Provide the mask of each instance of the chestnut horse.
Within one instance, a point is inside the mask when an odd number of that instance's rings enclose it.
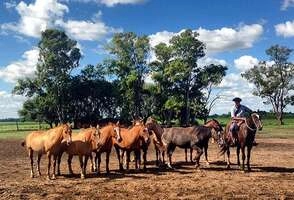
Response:
[[[130,155],[130,154],[133,150],[135,153],[135,167],[136,169],[140,169],[140,153],[142,145],[142,143],[148,143],[149,138],[149,134],[148,130],[144,125],[142,121],[141,120],[139,121],[135,121],[134,125],[130,128],[128,129],[124,128],[120,128],[121,141],[119,141],[113,138],[113,143],[116,150],[117,155],[119,163],[119,169],[123,171],[123,160],[124,152],[126,152],[126,166],[127,170],[129,169]],[[146,169],[146,156],[145,154],[144,163],[144,169]]]
[[[39,176],[41,176],[40,167],[40,162],[42,155],[46,153],[48,159],[47,178],[50,179],[51,158],[53,154],[53,158],[54,163],[53,168],[53,172],[52,179],[55,179],[55,172],[56,162],[62,141],[65,140],[67,145],[71,143],[71,135],[72,133],[71,126],[67,124],[63,124],[59,126],[54,128],[47,131],[35,131],[26,136],[26,138],[24,142],[22,142],[22,146],[26,146],[27,152],[28,150],[28,155],[31,161],[31,178],[35,177],[34,176],[33,167],[33,155],[34,151],[37,152],[38,156],[37,161],[37,169]]]
[[[78,155],[80,164],[81,172],[81,178],[84,179],[86,174],[86,170],[87,162],[93,151],[97,149],[97,144],[99,128],[100,127],[93,127],[81,130],[78,134],[74,134],[72,137],[72,142],[68,145],[64,144],[63,142],[60,151],[58,161],[58,173],[60,176],[60,163],[63,152],[66,152],[68,155],[68,166],[69,172],[72,176],[73,173],[71,165],[71,162],[74,155]]]
[[[97,142],[97,149],[95,150],[96,154],[95,163],[93,169],[93,171],[97,171],[98,175],[100,173],[101,155],[104,151],[106,154],[106,171],[108,175],[109,173],[109,159],[113,144],[113,139],[114,139],[119,142],[121,139],[120,133],[119,122],[115,124],[110,122],[109,124],[104,127],[102,127],[99,131],[99,138]],[[93,162],[91,158],[91,163],[93,167]]]
[[[255,136],[257,130],[262,130],[263,125],[259,115],[257,113],[253,113],[248,117],[246,118],[242,124],[241,124],[237,133],[237,140],[236,144],[237,150],[237,163],[244,172],[245,168],[245,157],[246,159],[245,151],[245,147],[247,147],[247,165],[248,171],[251,171],[250,164],[251,149],[252,149]],[[226,142],[221,151],[223,155],[226,151],[227,153],[227,168],[230,168],[230,147],[226,140],[227,140],[228,135],[230,126],[231,125],[231,121],[230,120],[226,126],[224,137],[224,138]],[[240,165],[240,157],[239,159],[240,149],[242,153],[242,165]]]

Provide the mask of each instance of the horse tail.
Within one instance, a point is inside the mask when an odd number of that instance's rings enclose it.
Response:
[[[22,141],[21,143],[21,147],[22,145],[24,147],[26,143],[24,142],[26,141]]]

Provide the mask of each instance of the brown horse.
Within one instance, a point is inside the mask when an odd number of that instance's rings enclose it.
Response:
[[[109,170],[109,159],[113,144],[113,139],[114,139],[119,142],[121,139],[120,133],[119,122],[115,124],[113,123],[108,123],[108,125],[104,127],[99,130],[99,138],[97,144],[97,149],[94,151],[96,152],[95,165],[93,171],[97,171],[98,175],[100,173],[101,155],[104,151],[106,154],[106,169],[107,175],[110,171]],[[91,158],[91,162],[93,166],[93,162]]]
[[[113,143],[116,150],[117,155],[119,163],[119,169],[123,171],[123,160],[124,152],[126,152],[126,166],[127,170],[129,169],[130,155],[130,154],[133,150],[135,153],[135,167],[136,169],[140,169],[140,153],[142,145],[142,143],[148,143],[149,138],[149,134],[148,130],[144,125],[142,121],[136,121],[132,128],[127,129],[125,128],[120,128],[121,141],[119,141],[113,138]],[[146,161],[144,158],[144,169],[146,169]]]
[[[60,151],[58,161],[58,174],[60,174],[60,163],[63,151],[64,153],[65,151],[68,155],[68,166],[69,172],[72,176],[73,173],[71,165],[71,162],[74,155],[78,155],[79,157],[80,166],[81,170],[81,179],[85,178],[87,162],[93,151],[97,149],[97,144],[99,128],[92,127],[80,131],[78,134],[74,134],[72,137],[72,142],[68,145],[64,144],[63,142]],[[84,156],[84,161],[83,159]]]
[[[47,178],[50,179],[50,174],[51,160],[52,154],[54,159],[53,172],[52,179],[55,179],[55,170],[57,157],[59,152],[62,141],[65,140],[67,145],[71,143],[71,135],[72,133],[71,126],[67,124],[64,124],[47,131],[37,131],[33,132],[28,135],[27,136],[24,142],[22,142],[22,146],[26,146],[30,160],[31,160],[31,175],[32,179],[34,177],[33,166],[33,155],[34,151],[37,152],[38,156],[37,163],[37,169],[39,176],[41,176],[40,167],[40,162],[42,155],[46,153],[47,155],[48,161]]]
[[[262,130],[263,125],[259,115],[257,113],[253,113],[248,117],[246,118],[242,124],[241,124],[237,133],[237,163],[244,172],[245,168],[245,157],[246,159],[245,151],[245,147],[247,147],[247,165],[248,171],[251,171],[250,164],[251,149],[252,149],[255,136],[257,130]],[[226,151],[227,153],[227,168],[230,168],[230,147],[227,140],[230,126],[231,125],[231,121],[229,121],[229,122],[226,126],[224,137],[225,140],[225,144],[222,149],[222,153],[223,155]],[[239,160],[240,149],[242,153],[242,165],[240,165],[240,158]]]
[[[221,135],[220,135],[223,130],[222,126],[220,124],[217,120],[213,119],[212,119],[208,121],[202,126],[204,126],[210,128],[212,130],[212,134],[214,134],[212,138],[212,141],[214,142],[216,141],[220,147],[222,143],[223,145],[223,140]],[[193,162],[192,155],[193,157],[193,148],[190,148],[190,162]],[[185,161],[188,162],[187,155],[187,148],[185,148]],[[206,163],[209,164],[207,157],[207,150],[206,148],[205,153]]]
[[[163,128],[151,117],[146,120],[146,126],[155,133],[157,137],[153,138],[156,154],[156,160],[157,166],[161,160],[159,156],[161,152],[162,159],[162,163],[165,164],[164,155],[166,150],[168,150],[169,162],[168,166],[171,168],[171,155],[177,145],[178,146],[186,149],[190,147],[191,151],[196,148],[199,155],[199,159],[202,153],[202,148],[204,148],[205,157],[208,164],[209,163],[207,157],[208,141],[211,136],[220,144],[222,139],[220,133],[223,130],[222,127],[218,121],[214,119],[209,121],[203,126],[182,128],[183,127]],[[195,146],[191,148],[191,147],[195,142]],[[167,139],[164,138],[167,137]]]
[[[161,140],[162,135],[164,131],[160,124],[158,124],[156,120],[151,117],[149,117],[146,122],[145,124],[149,131],[152,131],[155,135],[155,137],[152,137],[152,141],[154,145],[156,156],[156,165],[159,166],[160,164],[165,162],[164,160],[165,152],[165,148]]]

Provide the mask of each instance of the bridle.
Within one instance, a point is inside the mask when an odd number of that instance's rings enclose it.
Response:
[[[255,129],[250,127],[247,122],[247,119],[245,119],[245,123],[248,129],[252,131],[256,131],[257,130],[257,126],[255,120],[254,120],[252,115],[254,114],[251,114],[251,118],[255,126]]]

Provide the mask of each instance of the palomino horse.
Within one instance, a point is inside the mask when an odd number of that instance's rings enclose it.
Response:
[[[95,150],[96,154],[94,171],[97,171],[98,175],[100,173],[101,155],[104,151],[106,154],[106,169],[107,175],[110,171],[109,170],[109,159],[113,144],[113,139],[114,139],[119,142],[121,139],[120,133],[119,122],[118,122],[115,124],[110,122],[106,126],[99,129],[99,138],[97,144],[97,149]],[[91,162],[93,166],[93,162],[91,158]]]
[[[58,160],[58,173],[60,176],[60,163],[62,155],[64,151],[68,154],[68,166],[69,172],[72,176],[73,173],[71,165],[71,162],[74,155],[78,155],[79,157],[80,166],[81,170],[81,179],[85,178],[87,162],[93,151],[97,149],[97,144],[99,128],[92,127],[82,130],[78,134],[74,134],[72,137],[72,142],[68,145],[67,146],[64,142],[61,147]],[[84,161],[83,159],[84,156]]]
[[[50,179],[50,174],[51,160],[52,154],[54,159],[53,172],[52,179],[55,179],[55,170],[57,157],[60,149],[61,143],[64,139],[65,141],[68,146],[71,142],[71,135],[72,133],[71,126],[67,124],[64,124],[47,131],[37,131],[33,132],[28,135],[27,136],[24,142],[22,142],[22,146],[26,145],[26,148],[31,161],[31,175],[32,179],[34,177],[33,166],[33,151],[37,152],[38,156],[37,163],[37,169],[39,176],[41,176],[40,169],[40,162],[42,155],[46,153],[48,158],[47,178]]]
[[[136,121],[132,127],[128,129],[124,128],[120,128],[121,141],[119,141],[113,138],[113,143],[116,150],[117,155],[119,163],[119,169],[123,171],[123,160],[124,152],[126,152],[126,166],[127,170],[129,169],[130,155],[130,154],[133,150],[135,153],[135,167],[136,169],[140,169],[140,154],[142,143],[148,143],[149,138],[149,134],[148,130],[144,125],[142,121],[140,120],[141,121]],[[145,154],[144,163],[144,169],[146,169],[146,156]],[[121,150],[122,152],[119,151]]]
[[[249,172],[251,170],[250,165],[250,159],[251,151],[255,137],[256,131],[258,130],[262,130],[263,125],[259,115],[257,113],[253,113],[243,121],[245,122],[241,124],[237,133],[237,164],[240,166],[241,170],[245,170],[245,164],[244,164],[246,156],[245,153],[245,147],[247,147],[247,167]],[[226,142],[221,151],[223,155],[226,151],[227,153],[227,158],[228,156],[227,163],[227,168],[230,168],[230,163],[231,165],[230,158],[230,147],[228,143]],[[231,123],[231,120],[227,125],[225,131],[224,137],[226,141]],[[240,165],[240,160],[239,158],[240,150],[241,148],[242,156],[242,165]]]

